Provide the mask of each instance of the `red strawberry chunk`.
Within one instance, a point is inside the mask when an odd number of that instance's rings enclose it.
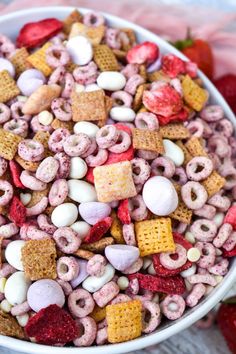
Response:
[[[226,258],[230,258],[236,256],[236,245],[232,250],[228,251],[224,249],[222,249],[222,256]]]
[[[15,196],[14,195],[10,205],[9,210],[8,216],[11,221],[15,223],[16,226],[21,227],[25,223],[26,219],[26,208],[23,204],[18,197]]]
[[[185,69],[185,65],[184,61],[177,57],[176,55],[172,54],[167,54],[162,57],[162,71],[166,74],[171,78],[175,78],[180,74],[184,74],[186,70]]]
[[[22,27],[18,36],[16,40],[17,47],[21,47],[32,48],[39,46],[55,35],[61,30],[63,25],[62,22],[54,18],[49,18],[36,22],[28,23]]]
[[[183,102],[181,97],[179,93],[170,85],[166,83],[160,83],[159,85],[155,85],[154,89],[150,91],[144,91],[143,96],[143,103],[147,109],[153,113],[166,117],[170,117],[179,113],[183,107]]]
[[[167,277],[173,276],[178,274],[183,271],[186,270],[192,266],[192,262],[191,262],[187,260],[185,264],[182,266],[176,269],[170,270],[166,268],[161,264],[160,259],[160,254],[157,254],[153,255],[153,263],[155,271],[158,276]],[[175,244],[179,244],[181,245],[187,250],[191,248],[192,248],[192,244],[185,240],[181,234],[175,233],[173,235],[175,243]]]
[[[185,107],[177,114],[173,115],[169,117],[166,117],[159,115],[157,117],[160,125],[166,125],[170,123],[171,122],[182,122],[187,120],[189,116],[189,112]]]
[[[228,210],[226,215],[224,219],[224,223],[228,223],[232,225],[233,229],[236,230],[236,205],[233,206],[228,209]]]
[[[29,320],[25,327],[25,331],[28,336],[35,338],[36,342],[43,344],[52,345],[61,343],[64,344],[68,343],[75,339],[79,336],[79,329],[75,321],[65,310],[54,304],[42,309],[32,317]]]
[[[129,204],[128,199],[124,199],[126,200],[121,201],[118,207],[117,216],[120,220],[122,224],[130,224],[131,222],[131,218],[129,210]]]
[[[133,64],[150,64],[154,62],[159,56],[159,49],[157,45],[155,43],[146,41],[133,47],[128,51],[127,55],[127,59],[128,63]]]
[[[116,123],[115,125],[117,129],[127,132],[129,135],[132,135],[131,128],[130,128],[127,126],[120,123]]]
[[[20,179],[20,175],[22,171],[22,170],[19,164],[13,160],[12,159],[9,163],[9,164],[11,175],[13,182],[14,186],[19,188],[24,189],[26,188],[22,183]]]
[[[185,68],[186,74],[187,74],[192,78],[196,78],[197,76],[197,71],[198,67],[197,64],[191,61],[187,61],[186,63],[185,61]]]
[[[88,234],[83,240],[84,243],[92,243],[100,240],[107,232],[110,228],[112,223],[112,219],[111,217],[107,217],[93,225]]]
[[[159,276],[155,276],[146,274],[139,273],[135,273],[128,276],[129,280],[136,279],[138,279],[139,285],[141,289],[148,290],[154,292],[161,292],[167,294],[176,294],[180,295],[184,293],[186,289],[186,287],[184,281],[182,277],[178,275],[173,277],[164,278]]]
[[[106,165],[108,165],[124,161],[129,161],[133,159],[134,157],[134,150],[132,146],[130,146],[128,150],[122,153],[114,153],[110,152],[108,156],[108,158],[105,164]]]
[[[92,184],[94,184],[94,177],[93,173],[94,167],[89,167],[87,173],[85,177],[86,181]]]

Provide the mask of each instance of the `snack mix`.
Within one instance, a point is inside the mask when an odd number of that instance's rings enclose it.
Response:
[[[129,28],[111,28],[101,14],[90,12],[82,16],[76,9],[63,21],[52,18],[24,25],[14,43],[4,35],[0,36],[0,240],[0,334],[43,344],[60,346],[73,345],[78,347],[124,342],[158,330],[162,320],[179,320],[187,309],[194,307],[221,283],[229,268],[230,258],[236,255],[236,170],[233,166],[236,160],[236,142],[233,125],[225,116],[222,107],[210,103],[209,94],[198,77],[196,64],[184,61],[173,54],[162,55],[156,43],[146,42],[137,45],[134,31]]]

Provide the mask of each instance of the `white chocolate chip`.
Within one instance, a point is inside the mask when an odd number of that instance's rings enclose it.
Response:
[[[119,286],[120,290],[126,290],[129,284],[129,281],[127,277],[123,276],[122,276],[118,278],[117,285]]]
[[[3,278],[0,278],[0,293],[4,293],[4,290],[7,279],[5,277],[1,277]]]
[[[85,91],[85,86],[81,84],[78,84],[76,83],[74,88],[76,93],[80,93]]]
[[[224,218],[224,214],[222,213],[217,213],[213,219],[213,221],[216,225],[218,227],[222,225]]]
[[[163,156],[170,158],[174,163],[178,167],[182,165],[184,161],[184,154],[182,149],[177,145],[170,140],[166,139],[163,139],[163,143],[165,152]]]
[[[214,276],[216,281],[217,281],[217,284],[221,283],[223,280],[223,276],[219,275],[216,275]]]
[[[148,268],[148,274],[152,275],[156,275],[156,272],[153,265],[153,261],[150,266]]]
[[[192,262],[196,262],[200,259],[201,255],[200,251],[197,248],[194,247],[190,248],[187,252],[187,256],[188,260]]]
[[[83,221],[78,221],[69,226],[77,233],[78,233],[79,237],[82,239],[86,236],[91,228],[91,227],[87,222]]]
[[[25,327],[27,325],[29,318],[29,317],[28,313],[24,313],[26,314],[16,316],[16,318],[18,322],[21,327]]]
[[[3,312],[8,313],[11,311],[12,306],[5,298],[1,303],[0,305]]]
[[[22,259],[22,248],[24,247],[25,243],[25,241],[23,240],[14,240],[7,245],[5,252],[5,257],[9,264],[15,268],[15,269],[23,271],[24,269],[21,259]]]
[[[81,158],[79,157],[72,157],[71,160],[70,168],[70,172],[69,177],[73,179],[82,179],[86,174],[88,170],[86,162]]]
[[[101,90],[101,88],[96,84],[90,84],[85,87],[85,92],[89,92]]]
[[[70,38],[66,44],[66,48],[70,55],[72,62],[73,62],[78,65],[85,65],[89,63],[92,59],[93,55],[93,49],[89,39],[81,35],[79,35],[72,38]]]
[[[180,273],[183,278],[186,278],[195,274],[196,272],[196,264],[193,264],[191,267],[186,270],[185,270]]]
[[[216,251],[215,251],[217,256],[221,256],[223,252],[219,249],[217,248],[216,247]]]
[[[90,138],[95,138],[97,133],[99,129],[99,127],[93,123],[84,121],[80,121],[82,122],[78,122],[75,124],[73,129],[75,134],[83,133],[87,134]]]
[[[187,231],[185,234],[185,239],[189,242],[193,244],[195,243],[195,238],[193,234],[191,232]]]
[[[148,268],[152,263],[152,260],[150,258],[146,257],[145,257],[143,261],[143,266],[142,267],[144,270]]]
[[[20,102],[26,102],[28,98],[27,96],[20,95],[18,96],[17,97],[17,101]]]
[[[45,126],[50,125],[52,123],[53,119],[53,114],[46,110],[43,111],[38,114],[38,117],[39,123]]]
[[[31,201],[32,195],[29,193],[20,193],[20,199],[24,206],[25,206]]]
[[[134,121],[136,114],[134,110],[128,107],[122,106],[116,106],[118,107],[113,107],[110,111],[110,116],[113,120],[121,122],[130,122]]]
[[[184,279],[185,284],[186,288],[186,290],[190,292],[192,290],[193,286],[194,285],[190,284],[190,282],[186,279]]]
[[[114,71],[105,71],[101,73],[100,73],[97,79],[97,83],[99,87],[105,90],[114,91],[122,90],[124,87],[126,83],[126,79],[124,75],[122,73]]]

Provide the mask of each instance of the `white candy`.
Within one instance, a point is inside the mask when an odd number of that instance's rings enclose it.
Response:
[[[76,83],[74,88],[76,93],[80,93],[85,91],[85,86],[81,84],[78,84]]]
[[[142,269],[144,269],[144,270],[148,268],[152,263],[152,260],[149,258],[145,257],[143,260],[143,264]]]
[[[102,89],[96,84],[90,84],[85,87],[85,92],[90,92],[100,90]]]
[[[103,285],[104,285],[110,281],[111,281],[115,273],[115,269],[109,264],[107,264],[105,268],[105,272],[104,273],[101,277],[91,276],[88,277],[83,281],[82,286],[83,288],[91,293],[93,293],[97,291],[103,287]]]
[[[5,257],[9,264],[18,270],[24,271],[24,268],[21,260],[22,256],[21,250],[24,245],[25,245],[25,241],[23,240],[17,240],[10,242],[7,246],[5,252]]]
[[[78,157],[72,157],[71,160],[70,168],[70,172],[69,177],[75,179],[82,179],[86,174],[88,170],[87,164],[86,163],[82,158]]]
[[[113,107],[110,111],[110,116],[113,120],[123,122],[130,122],[134,121],[136,115],[133,109],[127,107],[119,106],[115,107]]]
[[[193,264],[191,267],[186,270],[185,270],[180,273],[183,278],[186,278],[195,274],[196,272],[196,264]]]
[[[224,218],[224,213],[218,213],[214,216],[213,220],[217,227],[221,226],[223,222]]]
[[[147,181],[144,185],[143,190],[143,194],[142,192],[144,202],[149,210],[156,215],[161,216],[165,216],[170,214],[177,208],[178,204],[178,196],[176,191],[172,183],[167,178],[160,176],[154,176]]]
[[[20,102],[26,102],[28,98],[27,96],[19,95],[17,97],[17,101]]]
[[[10,75],[10,76],[14,77],[15,75],[15,69],[12,63],[8,60],[4,58],[0,58],[0,71],[7,70]]]
[[[165,153],[163,156],[170,158],[175,164],[178,167],[182,165],[184,161],[184,154],[181,148],[170,140],[166,139],[163,139],[163,142]]]
[[[25,273],[23,272],[19,271],[14,273],[7,279],[6,284],[4,290],[5,297],[10,304],[14,306],[23,303],[27,298],[27,292],[31,282],[25,278]]]
[[[26,314],[16,316],[16,318],[18,322],[21,327],[25,327],[27,325],[29,318],[29,317],[28,313],[24,313]]]
[[[73,200],[79,203],[97,201],[97,196],[96,191],[93,185],[89,184],[88,182],[74,179],[70,179],[72,180],[68,180],[68,185],[69,191],[68,196]]]
[[[124,87],[126,83],[126,79],[124,75],[122,73],[114,71],[107,71],[100,73],[97,79],[97,83],[99,87],[105,90],[114,91],[122,90]]]
[[[12,305],[5,299],[1,302],[0,306],[3,312],[8,313],[11,311]]]
[[[52,213],[51,218],[52,223],[57,227],[61,227],[73,225],[72,224],[77,220],[78,216],[78,210],[75,204],[71,203],[63,203],[55,208]]]
[[[186,288],[186,290],[190,292],[192,290],[193,286],[193,284],[192,284],[186,279],[184,279],[185,284]]]
[[[83,133],[87,134],[90,138],[95,137],[96,137],[96,134],[99,129],[100,128],[96,125],[90,122],[80,121],[82,122],[78,122],[75,124],[73,129],[75,134]]]
[[[53,119],[53,114],[46,110],[43,111],[38,114],[38,120],[40,124],[45,125],[43,126],[50,125],[52,123]]]
[[[156,272],[154,268],[153,261],[150,266],[148,268],[148,274],[152,275],[156,275]]]
[[[4,293],[4,290],[6,282],[7,279],[5,277],[1,277],[3,278],[0,278],[0,293]]]
[[[20,199],[23,204],[23,205],[27,205],[31,200],[32,196],[30,193],[20,193]]]
[[[200,259],[201,255],[200,251],[197,249],[199,248],[194,247],[190,248],[187,252],[187,257],[190,262],[196,262]]]
[[[219,275],[216,275],[214,276],[216,281],[217,281],[217,284],[221,283],[223,280],[224,279],[223,276]]]
[[[69,39],[67,43],[66,44],[67,51],[68,51],[73,62],[78,65],[85,65],[89,63],[92,59],[93,55],[93,51],[92,46],[90,42],[86,37],[82,36],[79,35]]]
[[[70,226],[77,234],[78,232],[79,237],[82,239],[86,236],[91,228],[91,227],[87,222],[83,221],[78,221],[76,222]]]
[[[119,286],[120,290],[126,290],[129,284],[129,281],[127,277],[123,276],[122,276],[120,277],[119,277],[117,281],[117,285]]]
[[[195,243],[195,238],[193,234],[189,231],[188,230],[185,234],[185,237],[187,241],[193,244]]]

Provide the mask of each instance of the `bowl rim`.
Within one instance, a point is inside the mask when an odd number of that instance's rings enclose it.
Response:
[[[201,318],[217,304],[224,296],[236,279],[236,259],[232,261],[229,273],[225,277],[221,284],[217,286],[215,290],[201,302],[197,308],[191,310],[179,320],[173,321],[171,325],[160,330],[127,342],[90,347],[58,347],[50,346],[24,341],[14,338],[0,335],[0,345],[4,346],[10,349],[17,350],[23,352],[39,354],[45,353],[56,354],[61,354],[65,352],[77,354],[102,354],[104,351],[108,353],[115,354],[125,353],[137,350],[156,344],[185,329]],[[188,60],[186,57],[171,45],[157,35],[142,27],[120,17],[101,11],[100,13],[104,15],[109,21],[115,22],[118,27],[122,26],[131,28],[151,41],[157,42],[169,52],[175,54],[184,60]],[[73,6],[45,6],[43,7],[34,7],[29,9],[17,11],[1,16],[0,21],[0,27],[3,22],[32,14],[32,15],[44,13],[46,18],[46,11],[52,12],[60,12],[64,15],[71,12],[76,8],[84,14],[92,9]],[[227,118],[236,126],[236,122],[234,114],[222,96],[211,82],[202,72],[198,70],[198,76],[204,81],[204,85],[210,90],[215,99],[223,108]]]

